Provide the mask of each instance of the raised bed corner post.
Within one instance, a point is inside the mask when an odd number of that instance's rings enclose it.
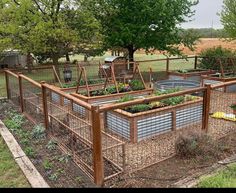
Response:
[[[48,129],[49,129],[49,122],[48,113],[47,98],[47,94],[46,89],[47,89],[44,84],[47,82],[43,81],[41,82],[42,94],[42,98],[43,110],[44,120],[45,128]]]
[[[10,94],[9,81],[9,76],[7,70],[7,69],[4,71],[5,73],[6,86],[7,96],[8,101],[11,97]]]
[[[205,85],[206,89],[204,93],[203,102],[203,121],[202,130],[207,133],[208,132],[209,122],[210,105],[211,93],[211,84],[207,83]]]
[[[99,107],[97,106],[92,106],[91,110],[92,114],[92,119],[93,145],[93,157],[94,175],[94,180],[95,184],[99,186],[103,186],[104,184],[104,166],[102,152],[102,135],[100,118]]]
[[[24,111],[24,101],[23,94],[22,79],[21,74],[23,73],[19,72],[18,71],[18,75],[19,87],[19,94],[20,104],[22,114]]]

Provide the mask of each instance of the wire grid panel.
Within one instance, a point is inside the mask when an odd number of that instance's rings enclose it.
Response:
[[[49,102],[48,103],[49,120],[50,126],[50,133],[53,138],[57,141],[62,150],[69,154],[71,154],[75,162],[89,177],[93,178],[94,174],[93,163],[93,154],[92,143],[91,139],[92,139],[91,125],[87,122],[71,113],[70,109],[66,108],[67,107],[56,104]]]
[[[163,110],[159,109],[150,110],[143,113],[133,113],[131,117],[123,110],[108,111],[105,122],[106,124],[106,132],[124,142],[124,153],[125,171],[132,172],[139,170],[154,164],[175,154],[175,143],[179,136],[188,133],[201,132],[202,128],[203,112],[203,93],[197,93],[197,95],[193,101],[187,101],[179,105],[168,107],[164,107]],[[196,96],[196,93],[192,94]]]
[[[23,74],[28,77],[37,82],[46,81],[48,83],[55,83],[55,78],[52,67],[46,67],[42,69],[33,68],[32,71],[25,70],[21,70],[22,74]]]
[[[229,118],[233,116],[233,109],[229,107],[231,106],[231,105],[236,103],[236,92],[232,92],[228,93],[223,91],[221,91],[218,89],[214,89],[212,90],[211,91],[210,106],[209,125],[209,134],[215,138],[217,139],[225,136],[226,135],[236,131],[236,125],[235,121],[224,119],[221,115],[217,118],[213,118],[212,115],[213,115],[217,112],[221,112],[225,114],[225,116]],[[222,86],[222,90],[224,90],[223,88]]]
[[[20,104],[20,100],[19,96],[20,98],[19,87],[19,82],[18,78],[15,77],[9,74],[8,73],[9,81],[9,93],[10,99],[15,105],[19,106]]]
[[[35,85],[34,85],[26,80],[22,79],[22,85],[23,97],[24,111],[38,124],[44,123],[43,107],[41,93],[42,92],[41,88]]]

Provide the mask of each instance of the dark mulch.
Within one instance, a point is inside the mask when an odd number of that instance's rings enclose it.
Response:
[[[33,147],[32,148],[35,153],[35,156],[28,156],[37,169],[47,182],[50,187],[75,187],[79,188],[86,187],[96,187],[92,181],[85,175],[71,159],[60,159],[61,157],[68,158],[58,147],[54,150],[49,150],[46,146],[50,139],[47,137],[43,139],[37,140],[34,139],[30,140],[30,144],[27,146],[21,143],[21,139],[14,133],[12,133],[24,151],[29,147]],[[0,101],[0,119],[3,120],[5,119],[9,110],[15,110],[19,112],[19,109],[10,102]],[[31,132],[34,126],[27,118],[22,127],[22,130],[26,131]],[[48,170],[43,165],[47,162],[49,162],[51,166]]]

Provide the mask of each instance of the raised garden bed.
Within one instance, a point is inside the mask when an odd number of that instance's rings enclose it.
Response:
[[[191,80],[200,82],[201,80],[201,75],[207,75],[215,73],[216,72],[212,70],[202,69],[187,69],[185,70],[171,71],[167,72],[168,74],[168,79],[173,80]]]
[[[194,99],[190,101],[183,101],[176,105],[170,105],[162,107],[156,107],[144,110],[147,106],[141,104],[137,110],[137,108],[129,109],[131,107],[124,109],[119,109],[112,111],[106,113],[105,118],[105,123],[107,128],[114,133],[134,143],[138,142],[144,139],[152,137],[159,134],[172,131],[198,123],[202,121],[203,111],[203,99],[200,97],[194,97]],[[144,112],[139,112],[141,106]]]
[[[224,83],[226,82],[235,81],[236,79],[236,75],[235,75],[228,73],[223,77],[219,74],[203,75],[201,76],[202,80],[202,83],[203,85],[207,83],[214,84]],[[222,90],[222,88],[219,89],[225,92],[236,92],[236,85],[229,85],[231,86],[225,86]]]

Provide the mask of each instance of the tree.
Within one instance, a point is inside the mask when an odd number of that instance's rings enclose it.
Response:
[[[121,47],[127,49],[129,53],[129,59],[133,60],[135,50],[142,48],[148,52],[154,50],[166,51],[170,54],[177,55],[183,54],[179,48],[180,43],[192,49],[195,38],[189,35],[185,36],[184,30],[180,28],[180,24],[187,21],[194,13],[191,9],[191,7],[197,4],[199,0],[125,0],[84,0],[82,4],[84,6],[91,11],[92,11],[96,19],[101,22],[104,38],[104,47],[107,49],[112,49],[112,47]]]
[[[226,35],[226,36],[230,38],[230,40],[235,40],[236,38],[236,1],[234,0],[224,0],[223,3],[223,9],[221,13],[220,14],[221,18],[221,22],[224,27],[224,31]]]
[[[12,47],[19,49],[25,53],[33,53],[36,55],[46,55],[52,59],[54,64],[57,65],[58,63],[58,59],[73,49],[73,44],[78,41],[78,37],[76,31],[69,28],[65,19],[65,10],[70,8],[72,4],[72,0],[12,0],[5,0],[6,6],[1,6],[0,20],[2,28],[0,28],[0,35],[3,31],[7,32],[5,39],[10,38]]]

